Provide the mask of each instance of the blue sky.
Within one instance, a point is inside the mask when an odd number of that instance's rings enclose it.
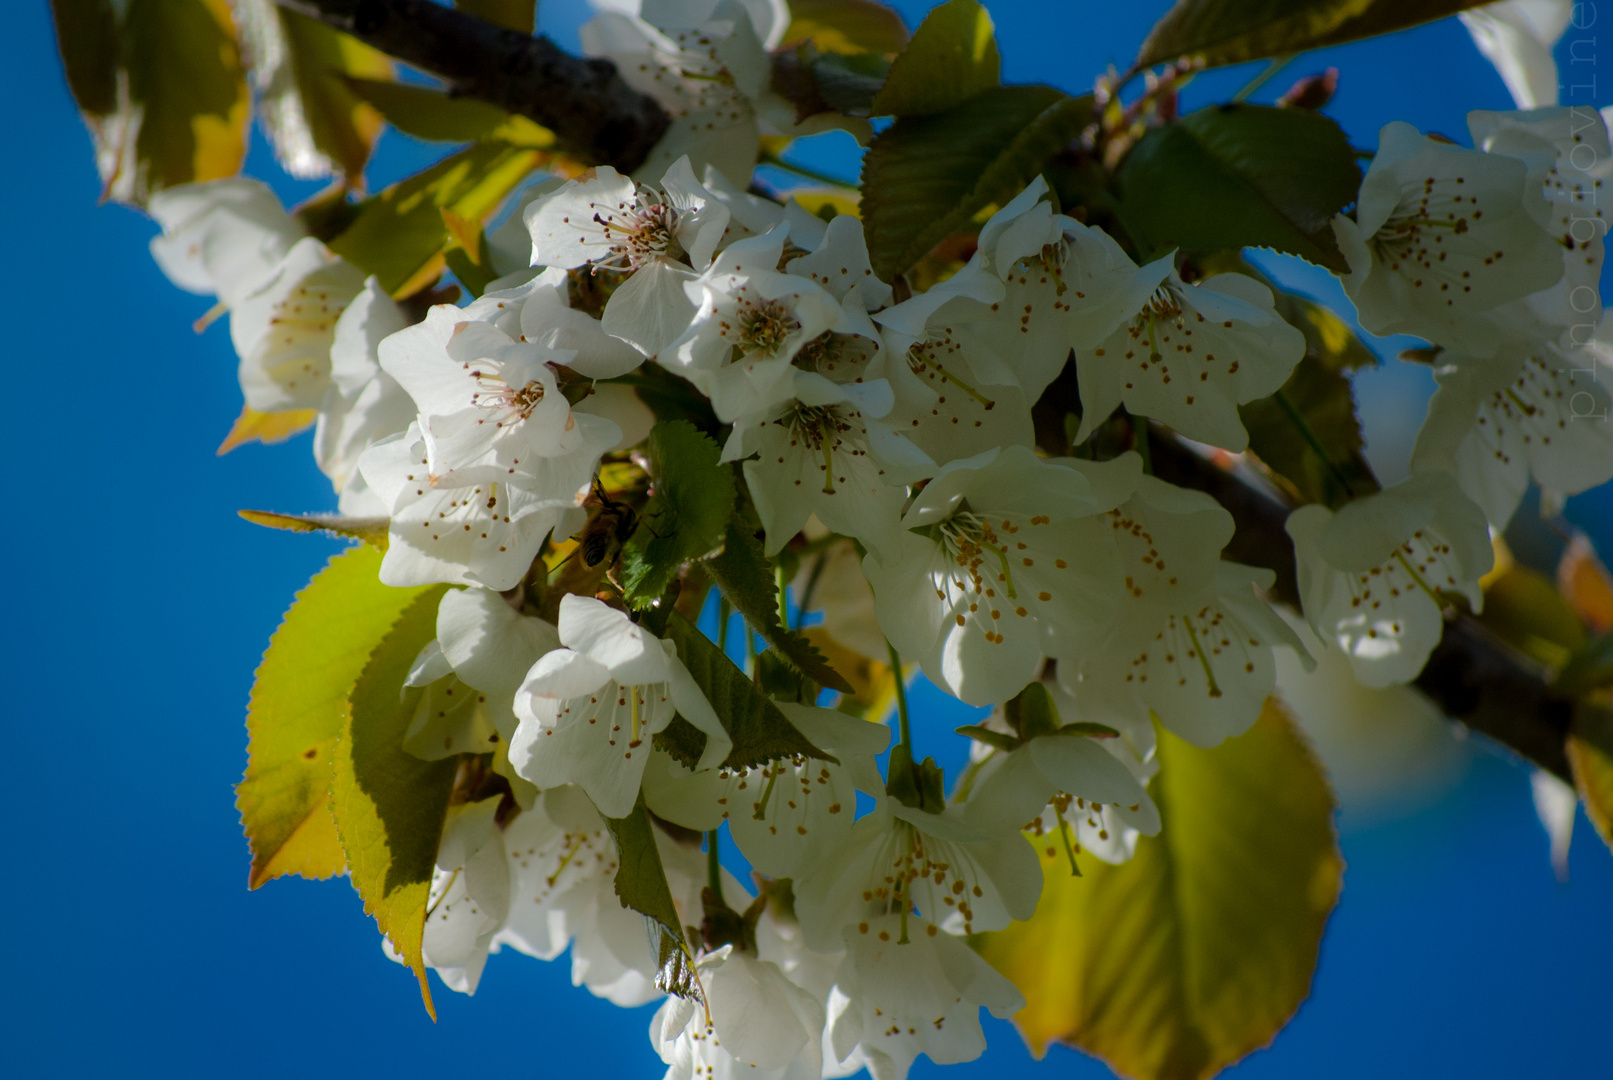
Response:
[[[12,581],[3,632],[12,748],[0,764],[14,877],[0,895],[13,974],[5,983],[1,1059],[13,1075],[446,1076],[450,1074],[660,1076],[645,1035],[650,1011],[624,1012],[570,987],[566,965],[495,957],[475,1000],[439,992],[440,1023],[425,1019],[411,977],[383,957],[373,926],[345,882],[278,881],[252,894],[231,789],[244,764],[244,706],[254,667],[288,600],[338,545],[253,527],[235,509],[325,510],[332,500],[303,440],[213,457],[240,401],[224,325],[198,337],[189,328],[207,304],[166,284],[146,254],[152,224],[127,209],[100,205],[89,145],[62,82],[43,2],[15,5],[0,51],[8,162],[0,182],[15,257],[0,270],[18,324],[8,333],[10,446],[36,454],[45,501],[3,534]],[[1607,1075],[1613,956],[1613,861],[1581,818],[1568,886],[1554,883],[1523,769],[1481,748],[1399,811],[1345,808],[1345,894],[1325,940],[1313,996],[1277,1043],[1226,1074],[1242,1078]],[[1300,59],[1255,100],[1269,100],[1291,80],[1336,64],[1343,72],[1334,114],[1365,148],[1391,118],[1460,137],[1468,108],[1509,106],[1503,86],[1453,21]],[[991,2],[1009,78],[1081,89],[1110,61],[1123,66],[1165,3],[1069,5]],[[1389,433],[1417,403],[1424,373],[1401,364],[1367,374],[1366,423],[1390,469]],[[986,1057],[945,1071],[920,1063],[915,1077],[1022,1076],[1028,1057],[1011,1027],[992,1022]],[[435,152],[389,139],[377,162],[377,182],[423,164]],[[1104,1077],[1106,1067],[1060,1047],[1040,1069],[1046,1077]],[[1188,91],[1189,106],[1230,97],[1251,71],[1203,76]],[[545,0],[545,20],[564,42],[574,34],[579,4]],[[937,695],[919,695],[937,732],[954,724]],[[845,146],[816,151],[827,168],[854,169]],[[1582,521],[1601,526],[1606,499],[1582,503]],[[273,166],[259,144],[249,167],[266,176]],[[900,3],[911,25],[926,5]],[[280,184],[289,199],[308,186]]]

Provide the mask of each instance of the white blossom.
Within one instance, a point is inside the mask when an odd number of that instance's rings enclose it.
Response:
[[[278,198],[263,182],[243,176],[206,182],[178,185],[153,193],[145,207],[164,231],[150,242],[151,253],[166,276],[179,288],[198,294],[218,296],[221,305],[230,308],[263,286],[306,232],[283,208]]]
[[[319,411],[314,440],[315,459],[339,493],[339,511],[350,516],[386,516],[387,510],[369,490],[358,468],[359,457],[371,443],[406,430],[416,414],[414,403],[398,383],[379,366],[379,342],[406,326],[405,314],[372,277],[337,320],[330,350],[330,381]]]
[[[1463,495],[1448,473],[1428,472],[1333,511],[1319,505],[1303,506],[1291,513],[1285,526],[1294,543],[1304,615],[1324,641],[1335,643],[1346,653],[1358,680],[1371,688],[1408,682],[1415,678],[1443,632],[1441,591],[1463,594],[1476,610],[1483,605],[1478,579],[1492,567],[1493,557],[1483,512]]]
[[[890,559],[871,551],[864,562],[880,627],[902,656],[918,662],[932,681],[971,704],[982,705],[1005,700],[1037,676],[1042,660],[1059,641],[1095,642],[1106,633],[1120,605],[1121,582],[1103,514],[1114,504],[1100,505],[1082,473],[1040,459],[1023,447],[1010,447],[946,465],[913,501],[902,520],[901,545]]]
[[[822,1075],[821,1036],[824,1029],[824,1006],[809,993],[791,982],[776,965],[727,944],[698,958],[695,967],[706,1001],[669,997],[655,1015],[650,1028],[651,1039],[668,1068],[665,1080],[691,1080],[742,1075],[781,1080],[817,1080]]]
[[[724,728],[670,643],[633,624],[626,615],[593,598],[568,594],[560,604],[559,637],[564,647],[541,657],[528,673],[516,697],[515,710],[521,723],[510,746],[510,759],[522,777],[541,788],[576,782],[606,817],[623,818],[635,806],[652,739],[679,714],[707,735],[700,766],[709,769],[725,758],[732,745]]]
[[[1494,65],[1519,108],[1555,105],[1558,99],[1559,75],[1552,51],[1568,27],[1574,6],[1573,0],[1502,0],[1459,13],[1460,17],[1481,54]]]
[[[1249,441],[1236,407],[1269,395],[1281,387],[1306,351],[1304,335],[1277,315],[1271,291],[1258,281],[1237,273],[1221,274],[1187,285],[1173,270],[1134,317],[1077,360],[1083,417],[1076,441],[1085,440],[1122,402],[1129,411],[1160,420],[1190,438],[1232,450],[1243,450]]]
[[[426,917],[422,942],[423,959],[451,989],[471,995],[476,991],[493,939],[505,922],[510,907],[510,880],[502,834],[495,818],[502,798],[498,796],[450,808],[439,849],[426,904]]]
[[[1352,271],[1343,281],[1364,328],[1376,334],[1408,333],[1480,356],[1491,355],[1497,346],[1495,313],[1501,306],[1552,286],[1563,277],[1562,252],[1542,223],[1547,218],[1540,186],[1529,182],[1527,166],[1514,158],[1472,150],[1423,136],[1407,123],[1393,122],[1382,129],[1378,151],[1360,187],[1354,220],[1339,214],[1334,220],[1335,232]]]

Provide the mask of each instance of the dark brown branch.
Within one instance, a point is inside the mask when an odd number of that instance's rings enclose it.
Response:
[[[1449,717],[1497,741],[1542,768],[1572,784],[1565,744],[1574,707],[1571,702],[1551,695],[1543,671],[1501,643],[1471,618],[1457,614],[1447,620],[1444,634],[1414,685]],[[1299,601],[1292,546],[1283,525],[1289,510],[1281,501],[1197,455],[1170,436],[1155,429],[1149,442],[1155,474],[1171,482],[1209,492],[1233,515],[1238,528],[1226,551],[1228,558],[1273,570],[1277,575],[1275,598],[1297,607]]]
[[[574,58],[545,37],[525,35],[427,0],[275,0],[282,7],[315,18],[395,58],[443,80],[454,93],[485,101],[533,120],[554,132],[564,148],[590,164],[609,164],[627,173],[639,166],[668,127],[669,119],[657,102],[627,85],[609,60]]]

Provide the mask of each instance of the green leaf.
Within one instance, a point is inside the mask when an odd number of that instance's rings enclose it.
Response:
[[[894,61],[882,90],[872,102],[875,115],[921,116],[948,110],[979,93],[1000,85],[1000,59],[991,18],[984,7],[975,0],[949,0],[931,10],[914,34],[904,50]]]
[[[719,463],[721,447],[686,420],[658,421],[646,440],[655,494],[641,515],[639,528],[621,553],[625,600],[637,608],[647,607],[661,597],[683,564],[703,557],[722,545],[734,507],[735,485],[732,470]]]
[[[1578,697],[1613,682],[1613,634],[1604,634],[1591,641],[1571,657],[1558,674],[1553,683],[1553,692],[1564,697]]]
[[[1337,246],[1330,223],[1334,215],[1354,200],[1362,177],[1347,136],[1333,120],[1311,111],[1239,104],[1206,108],[1148,132],[1130,152],[1115,177],[1121,219],[1144,254],[1162,253],[1174,247],[1195,253],[1263,246],[1292,254],[1345,274],[1349,268]]]
[[[1270,1041],[1307,995],[1324,926],[1339,894],[1343,866],[1333,831],[1333,803],[1325,779],[1294,725],[1270,702],[1250,731],[1211,750],[1198,749],[1160,729],[1158,748],[1161,769],[1151,785],[1163,824],[1158,836],[1140,838],[1133,860],[1115,867],[1084,859],[1082,878],[1072,877],[1059,844],[1044,852],[1044,890],[1033,920],[984,936],[980,952],[1022,990],[1028,1003],[1015,1022],[1038,1055],[1054,1040],[1072,1043],[1126,1076],[1173,1080],[1203,1079]]]
[[[547,149],[554,145],[554,135],[528,119],[510,114],[495,106],[469,98],[452,96],[434,88],[390,81],[349,78],[346,83],[355,93],[376,108],[387,121],[404,133],[426,141],[460,142],[497,141],[538,149]]]
[[[808,740],[772,701],[758,689],[749,677],[688,619],[674,611],[666,624],[665,638],[672,641],[682,661],[724,725],[732,741],[732,749],[722,765],[731,768],[750,768],[781,758],[799,756],[835,760]],[[681,717],[657,736],[656,745],[691,768],[698,760],[706,737]]]
[[[269,82],[262,94],[265,126],[281,166],[298,178],[313,178],[337,172],[353,180],[361,176],[383,127],[382,115],[352,91],[345,79],[352,77],[388,80],[395,74],[392,62],[382,53],[307,16],[278,7],[283,54],[274,70],[265,73]]]
[[[794,0],[790,5],[791,22],[782,40],[784,47],[809,41],[820,51],[847,55],[864,52],[885,55],[897,54],[907,45],[909,35],[900,15],[889,7],[874,0]]]
[[[457,152],[428,169],[391,186],[363,203],[354,222],[330,242],[330,249],[365,272],[378,277],[382,287],[395,296],[408,296],[430,282],[444,267],[444,253],[453,240],[443,216],[444,208],[464,219],[485,222],[515,187],[546,158],[541,151],[500,142],[483,142]]]
[[[819,53],[811,42],[803,42],[794,49],[776,53],[773,59],[772,88],[796,106],[797,123],[827,110],[851,116],[868,117],[872,115],[874,99],[883,85],[890,65],[883,57],[872,53],[845,55],[834,53]]]
[[[682,997],[701,999],[683,929],[669,888],[650,819],[641,796],[633,811],[623,819],[605,819],[618,851],[618,867],[614,884],[621,904],[646,916],[652,943],[657,952],[658,970],[655,983],[658,988]]]
[[[1613,849],[1613,713],[1602,707],[1582,707],[1575,712],[1566,748],[1576,787],[1584,802],[1588,816],[1604,842]]]
[[[345,871],[347,862],[327,805],[332,776],[331,753],[342,728],[344,706],[370,656],[408,606],[426,590],[390,588],[378,580],[381,554],[358,546],[338,555],[300,591],[272,638],[257,671],[248,708],[249,761],[235,793],[252,856],[249,889],[290,873],[321,880]]]
[[[1298,498],[1335,508],[1346,502],[1377,491],[1379,486],[1362,453],[1363,442],[1349,378],[1308,352],[1276,394],[1240,407],[1239,412],[1250,439],[1250,449],[1269,469],[1292,486]]]
[[[385,518],[353,518],[327,514],[294,515],[248,509],[238,511],[239,516],[248,521],[265,527],[299,533],[321,532],[359,540],[383,552],[387,549],[389,521]]]
[[[778,616],[778,592],[773,567],[765,555],[753,524],[737,515],[728,523],[723,552],[703,564],[734,608],[758,634],[788,662],[820,685],[850,694],[853,688],[830,667],[810,641],[780,624]]]
[[[1576,612],[1558,589],[1554,581],[1530,567],[1515,563],[1484,581],[1484,606],[1478,620],[1505,643],[1548,667],[1563,670],[1563,677],[1553,687],[1558,693],[1573,695],[1576,681],[1595,681],[1595,665],[1582,662],[1579,672],[1571,676],[1565,667],[1586,648],[1586,631]]]
[[[887,280],[909,268],[951,233],[967,226],[975,215],[992,204],[1004,204],[1026,186],[1090,122],[1091,96],[1071,98],[1045,85],[993,87],[957,107],[932,116],[901,118],[873,139],[863,165],[863,212],[870,255],[875,271]]]
[[[139,205],[160,188],[236,175],[244,158],[251,103],[233,20],[226,0],[130,0],[119,6],[96,0],[52,0],[67,79],[95,143],[96,159],[106,198]]]
[[[537,0],[455,0],[454,6],[467,13],[504,27],[518,31],[529,36],[534,32]]]
[[[417,976],[426,1008],[435,1017],[421,952],[429,889],[458,763],[456,757],[430,763],[404,751],[402,744],[420,695],[419,688],[404,688],[406,677],[419,651],[435,638],[437,609],[446,585],[419,589],[370,656],[347,701],[340,736],[334,747],[330,807],[346,856],[353,885],[399,955]]]
[[[1489,0],[1180,0],[1153,28],[1141,49],[1135,65],[1145,67],[1190,55],[1211,67],[1283,55],[1397,31],[1485,4]]]

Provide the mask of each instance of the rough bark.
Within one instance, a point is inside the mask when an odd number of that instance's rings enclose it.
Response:
[[[529,118],[551,130],[569,152],[591,164],[609,164],[627,173],[639,166],[668,127],[668,116],[655,100],[629,87],[609,60],[577,58],[566,53],[546,37],[525,35],[427,0],[275,0],[282,7],[313,17],[445,82],[452,92],[484,101]]]

